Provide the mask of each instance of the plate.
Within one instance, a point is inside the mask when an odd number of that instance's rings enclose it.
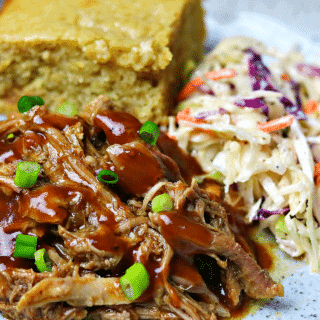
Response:
[[[299,3],[295,1],[269,1],[267,5],[265,2],[245,0],[233,1],[229,0],[223,1],[205,0],[204,5],[206,12],[207,37],[205,46],[207,52],[212,49],[222,40],[227,37],[243,35],[255,38],[269,47],[275,47],[285,52],[289,50],[294,43],[298,44],[308,63],[316,62],[320,63],[319,59],[320,53],[320,36],[316,33],[320,28],[319,19],[315,20],[311,19],[309,13],[313,6],[311,2]],[[309,319],[320,320],[319,296],[320,292],[320,274],[311,274],[308,265],[302,261],[295,260],[279,249],[273,236],[264,230],[255,235],[259,243],[272,244],[275,266],[270,273],[274,280],[283,284],[285,296],[272,299],[255,300],[251,303],[250,314],[236,319],[257,320],[265,319],[270,320],[284,320]],[[272,62],[272,58],[263,57],[263,61],[268,65]],[[281,17],[282,21],[276,18]]]
[[[261,2],[253,2],[248,0],[240,1],[236,5],[234,1],[217,2],[212,0],[205,0],[204,5],[206,12],[206,24],[207,28],[206,51],[213,49],[219,41],[229,36],[242,35],[250,36],[262,41],[268,46],[274,46],[284,51],[288,51],[294,42],[298,42],[309,63],[318,59],[320,52],[320,46],[316,41],[320,36],[307,29],[300,30],[296,23],[302,19],[294,17],[294,10],[283,11],[292,2],[286,1],[270,1],[268,8]],[[263,244],[271,244],[271,250],[274,257],[274,267],[270,274],[274,280],[283,284],[285,291],[285,296],[272,299],[264,299],[252,301],[250,305],[250,313],[244,317],[239,317],[234,319],[259,320],[263,319],[272,320],[288,320],[305,319],[320,320],[319,302],[320,284],[320,275],[310,273],[306,263],[292,258],[278,248],[272,235],[266,231],[260,231],[255,236],[255,240]],[[319,19],[306,19],[305,23],[309,26],[314,22],[314,30],[320,30]],[[281,17],[282,12],[286,13],[286,25],[274,18],[278,13]],[[6,118],[0,115],[0,121]],[[0,313],[0,320],[4,319]],[[259,15],[259,11],[265,13]],[[249,9],[253,11],[242,11]]]
[[[244,318],[234,318],[234,319],[257,320],[265,319],[270,320],[286,320],[307,319],[320,320],[319,304],[320,282],[320,274],[314,273],[310,273],[309,266],[303,261],[294,259],[278,248],[273,235],[269,232],[265,230],[261,230],[254,235],[253,239],[258,242],[268,247],[270,252],[273,257],[274,267],[269,272],[272,278],[284,286],[284,297],[276,297],[272,299],[263,299],[251,301],[249,314]]]

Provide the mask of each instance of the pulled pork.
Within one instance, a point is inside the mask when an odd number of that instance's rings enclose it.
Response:
[[[272,280],[267,271],[261,269],[253,256],[236,241],[225,210],[219,203],[211,200],[206,192],[199,187],[194,179],[190,183],[181,176],[178,165],[171,158],[145,142],[139,136],[140,122],[128,113],[113,110],[112,102],[106,97],[100,96],[88,106],[80,116],[72,117],[47,112],[46,106],[36,106],[26,113],[11,115],[7,120],[0,123],[0,210],[1,214],[0,231],[1,241],[0,252],[0,310],[6,318],[23,320],[46,319],[50,320],[85,319],[97,320],[110,319],[215,319],[219,316],[226,317],[230,315],[228,307],[221,300],[217,288],[224,287],[232,307],[239,303],[242,292],[255,299],[283,296],[283,287]],[[38,236],[38,248],[46,248],[53,267],[51,272],[38,273],[32,260],[13,257],[15,239],[20,233]],[[150,275],[150,286],[134,303],[127,299],[120,288],[119,279],[134,262],[142,262]],[[41,163],[41,170],[36,185],[28,189],[20,188],[13,183],[17,165],[21,160]],[[151,199],[164,192],[170,195],[175,205],[171,211],[153,213],[151,209]],[[116,185],[105,185],[97,179],[98,173],[105,169],[113,171],[120,177]],[[14,133],[14,138],[6,139],[9,133]],[[162,138],[161,149],[166,149]]]

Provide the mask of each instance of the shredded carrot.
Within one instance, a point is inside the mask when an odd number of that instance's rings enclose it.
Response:
[[[314,167],[314,176],[319,176],[320,174],[320,162],[318,162]]]
[[[195,91],[198,89],[196,88],[206,83],[204,81],[201,77],[197,77],[191,81],[187,84],[185,86],[180,92],[178,96],[177,101],[179,102],[185,99]],[[232,68],[225,68],[227,69],[222,69],[209,72],[205,73],[206,78],[210,80],[217,80],[227,78],[231,78],[237,76],[237,72]]]
[[[308,114],[313,114],[317,112],[318,106],[318,102],[315,100],[308,100],[306,103],[304,110],[305,113]]]
[[[227,69],[222,69],[209,72],[208,72],[204,75],[210,80],[217,80],[227,78],[231,78],[237,76],[237,73],[235,69],[231,68],[225,68]]]
[[[287,127],[288,127],[292,124],[294,119],[292,115],[289,115],[276,119],[263,123],[258,124],[258,128],[263,131],[266,132],[271,132],[286,128]]]
[[[319,186],[320,184],[320,176],[319,175],[315,177],[316,182],[315,180],[316,187],[317,186]]]
[[[281,79],[285,81],[290,82],[291,80],[287,74],[282,74],[281,77]]]
[[[206,123],[206,121],[202,119],[196,119],[191,115],[191,111],[190,108],[187,108],[179,112],[176,116],[176,121],[184,121],[194,123]]]
[[[205,83],[203,79],[200,77],[198,77],[194,79],[187,84],[185,86],[180,92],[177,99],[178,101],[179,102],[183,100],[184,100],[195,91],[197,90],[197,87],[202,85]]]
[[[218,136],[213,130],[201,128],[195,128],[194,131],[195,133],[199,132],[203,132],[211,135],[212,138],[218,138]]]
[[[183,121],[185,125],[186,124],[191,124],[189,125],[195,124],[199,124],[208,123],[203,119],[195,119],[191,114],[190,108],[187,108],[183,110],[176,115],[176,121]],[[198,127],[193,130],[200,132],[204,132],[209,134],[215,137],[217,137],[215,133],[211,130],[210,129],[198,128]]]
[[[177,141],[177,138],[176,137],[171,135],[167,133],[167,136],[171,139]]]

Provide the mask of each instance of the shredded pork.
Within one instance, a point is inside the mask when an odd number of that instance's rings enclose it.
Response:
[[[231,306],[237,306],[243,291],[252,298],[271,298],[277,295],[283,296],[283,287],[272,280],[267,271],[261,269],[252,255],[248,254],[237,242],[229,225],[226,211],[220,204],[210,199],[205,191],[199,188],[195,180],[189,185],[183,179],[176,163],[157,148],[149,145],[140,138],[136,129],[142,125],[129,114],[112,111],[112,102],[106,97],[100,96],[88,106],[82,115],[73,118],[48,112],[45,106],[36,106],[26,113],[13,115],[7,120],[0,123],[1,144],[0,153],[14,150],[0,165],[0,200],[3,212],[0,226],[5,242],[10,235],[6,255],[2,245],[1,258],[12,257],[14,237],[20,233],[38,236],[38,246],[46,248],[53,267],[51,272],[39,273],[36,268],[19,257],[4,261],[4,267],[0,272],[0,310],[6,318],[23,320],[46,319],[64,320],[79,319],[101,320],[106,319],[157,319],[214,320],[218,316],[226,317],[230,315],[228,308],[194,262],[195,257],[207,256],[212,259],[212,268],[216,268],[216,279],[225,287]],[[133,262],[142,262],[150,275],[150,286],[140,298],[133,302],[127,299],[119,285],[119,279]],[[36,186],[28,189],[20,188],[13,183],[16,166],[21,160],[41,163],[41,169]],[[175,206],[170,212],[153,213],[150,200],[162,193],[168,193]],[[109,168],[118,174],[119,182],[114,186],[104,184],[97,179],[98,171]],[[10,132],[15,136],[13,142],[5,139]]]

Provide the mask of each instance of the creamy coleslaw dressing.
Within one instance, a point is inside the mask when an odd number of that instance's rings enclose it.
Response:
[[[292,101],[296,101],[295,93],[290,84],[281,77],[284,74],[300,85],[299,95],[303,107],[308,100],[313,99],[320,103],[320,77],[302,75],[295,66],[305,59],[295,46],[287,53],[265,47],[262,43],[248,37],[234,37],[222,41],[214,51],[207,56],[204,61],[193,74],[192,78],[201,76],[207,86],[213,91],[214,95],[205,94],[197,90],[177,106],[180,111],[190,107],[193,118],[208,110],[217,110],[215,114],[205,117],[204,123],[197,123],[179,120],[176,128],[174,116],[169,118],[168,134],[177,139],[180,147],[194,156],[207,174],[197,177],[198,180],[211,177],[218,171],[222,173],[226,201],[233,205],[240,206],[240,199],[244,204],[243,209],[247,210],[246,221],[251,224],[259,208],[272,211],[289,207],[290,211],[285,216],[285,221],[288,231],[283,237],[276,233],[275,226],[279,216],[275,214],[259,222],[262,228],[269,227],[274,234],[281,249],[294,257],[300,256],[305,253],[313,273],[319,271],[320,219],[320,188],[314,184],[314,166],[320,160],[315,153],[320,146],[320,117],[319,112],[307,115],[307,120],[299,120],[295,119],[287,132],[280,130],[268,133],[260,130],[258,124],[285,116],[289,113],[278,99],[284,96]],[[275,62],[268,67],[271,73],[273,83],[279,91],[253,90],[248,72],[248,58],[244,51],[247,47],[262,55],[276,58]],[[233,67],[238,75],[232,78],[213,81],[206,79],[205,72]],[[258,108],[249,108],[236,105],[237,100],[263,98],[269,109],[268,116]],[[230,196],[229,189],[235,182],[240,193],[236,199]]]

